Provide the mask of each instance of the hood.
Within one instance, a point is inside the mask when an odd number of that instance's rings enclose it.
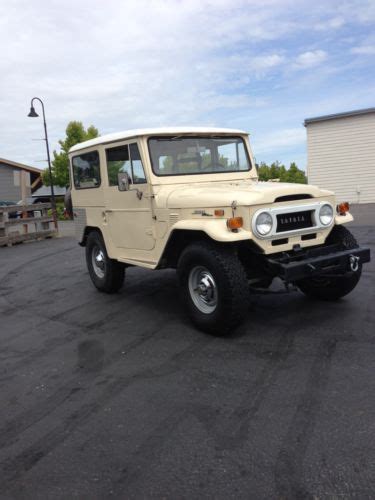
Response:
[[[202,208],[230,206],[235,199],[239,206],[245,206],[270,203],[274,202],[276,198],[287,195],[304,194],[312,197],[333,196],[332,192],[320,189],[312,185],[288,183],[270,182],[245,182],[239,183],[230,182],[226,183],[215,183],[197,184],[186,186],[163,186],[156,196],[157,205],[160,207],[175,208],[193,208],[197,207]]]

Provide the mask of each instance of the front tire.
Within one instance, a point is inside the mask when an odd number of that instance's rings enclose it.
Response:
[[[232,249],[205,242],[197,242],[192,244],[183,251],[178,263],[178,276],[181,284],[183,300],[192,321],[200,330],[216,335],[225,335],[235,328],[245,317],[249,302],[249,290],[245,272],[239,260]]]
[[[351,292],[357,285],[361,276],[362,269],[362,265],[359,264],[357,271],[352,271],[332,277],[325,278],[324,276],[304,279],[297,283],[300,290],[307,296],[317,299],[328,301],[332,301],[337,300]],[[340,243],[344,249],[353,249],[358,247],[357,241],[349,230],[342,226],[335,226],[331,232],[327,239],[327,244],[334,244]]]
[[[125,275],[125,266],[117,261],[109,258],[106,249],[104,241],[101,234],[97,231],[93,231],[88,235],[86,245],[86,261],[91,280],[97,289],[103,292],[110,293],[115,293],[122,287]]]

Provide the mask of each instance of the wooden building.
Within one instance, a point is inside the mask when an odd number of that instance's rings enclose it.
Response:
[[[42,185],[41,170],[36,168],[9,160],[0,158],[0,200],[17,202],[21,200],[25,201],[30,198],[33,192]]]

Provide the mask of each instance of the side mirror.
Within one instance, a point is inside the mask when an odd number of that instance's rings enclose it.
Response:
[[[119,191],[129,191],[131,182],[129,174],[126,172],[119,172],[117,175],[118,183],[118,187]]]

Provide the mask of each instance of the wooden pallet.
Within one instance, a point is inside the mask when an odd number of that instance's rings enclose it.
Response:
[[[51,207],[51,203],[38,203],[40,204],[27,205],[0,206],[0,246],[11,246],[18,243],[52,237],[57,234],[57,230],[55,226],[53,217],[48,212]],[[12,218],[8,216],[13,213],[17,213],[17,218]],[[40,216],[35,216],[36,212],[40,212]],[[31,217],[30,213],[34,214]]]

